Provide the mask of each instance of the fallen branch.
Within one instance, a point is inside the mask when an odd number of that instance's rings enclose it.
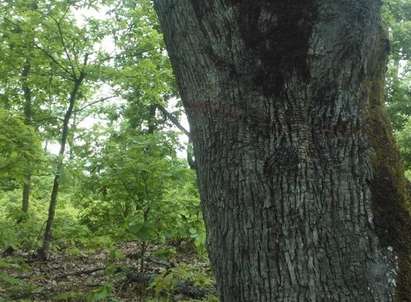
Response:
[[[145,273],[139,272],[130,271],[126,274],[127,280],[127,282],[131,282],[135,283],[144,284],[146,285],[152,282],[154,279],[156,275],[154,274]]]
[[[206,288],[195,286],[192,282],[188,281],[184,281],[177,284],[175,289],[174,290],[174,294],[176,295],[180,295],[193,299],[202,299],[206,297],[211,294],[215,294],[216,293],[215,288]]]
[[[81,271],[71,272],[67,273],[56,276],[55,279],[60,279],[65,278],[69,276],[76,276],[86,274],[91,274],[95,272],[105,270],[105,267],[101,267],[92,269],[87,270],[83,270]]]

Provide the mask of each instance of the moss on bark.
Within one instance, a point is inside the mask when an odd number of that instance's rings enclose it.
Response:
[[[374,76],[365,84],[368,96],[367,125],[367,134],[373,150],[372,162],[374,174],[370,185],[372,196],[375,231],[383,248],[392,247],[398,259],[398,270],[396,301],[411,301],[411,263],[410,259],[411,245],[411,237],[410,196],[408,188],[408,183],[404,175],[404,168],[400,156],[399,150],[394,138],[392,127],[386,112],[384,97],[384,71],[380,62],[385,60],[385,53],[380,53],[376,59],[376,68],[369,73]],[[384,33],[381,37],[381,43],[387,43]],[[387,49],[381,46],[381,50]]]

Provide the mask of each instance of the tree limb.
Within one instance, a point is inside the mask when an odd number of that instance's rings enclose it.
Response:
[[[58,31],[59,37],[65,53],[70,64],[70,67],[72,72],[72,76],[75,78],[76,78],[76,74],[74,66],[74,63],[68,51],[68,49],[64,40],[64,35],[61,26],[61,19],[58,21],[52,17],[51,18],[56,24]]]
[[[66,68],[51,54],[45,49],[37,44],[35,43],[33,43],[34,47],[40,50],[50,59],[62,70],[68,75],[70,79],[75,79],[70,71]]]
[[[169,119],[177,128],[190,138],[191,135],[189,131],[183,127],[177,118],[173,114],[168,112],[163,106],[156,104],[157,108],[161,111],[163,115]]]
[[[95,268],[87,270],[83,270],[72,272],[61,274],[57,276],[55,276],[55,279],[60,279],[65,278],[69,276],[76,276],[86,274],[91,274],[95,272],[105,270],[105,267],[97,267],[99,268]]]
[[[104,97],[92,102],[87,104],[80,108],[74,111],[76,113],[83,111],[85,109],[98,103],[103,102],[105,101],[116,97],[115,95],[112,96]]]

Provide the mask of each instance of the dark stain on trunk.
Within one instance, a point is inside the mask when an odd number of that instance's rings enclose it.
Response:
[[[239,28],[246,46],[250,50],[249,57],[252,65],[257,69],[255,73],[254,83],[260,86],[266,96],[279,95],[284,88],[284,84],[294,73],[302,80],[307,81],[309,78],[309,70],[307,64],[307,56],[309,48],[309,41],[312,31],[312,27],[314,16],[314,6],[312,0],[306,1],[293,0],[289,1],[271,1],[271,2],[259,0],[255,1],[237,0],[232,0],[233,5],[237,5],[240,16],[240,21]]]

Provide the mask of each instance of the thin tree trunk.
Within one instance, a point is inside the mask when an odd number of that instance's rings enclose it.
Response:
[[[409,256],[410,246],[408,202],[401,164],[383,108],[383,75],[387,45],[379,17],[380,1],[368,0],[251,1],[239,0],[154,0],[190,125],[195,154],[203,212],[207,229],[207,243],[210,259],[215,272],[220,299],[224,302],[352,301],[411,301]]]
[[[73,88],[70,95],[69,101],[69,105],[65,114],[62,130],[60,144],[60,149],[58,157],[52,190],[51,195],[48,213],[48,217],[44,234],[42,247],[38,250],[38,257],[41,259],[47,259],[50,245],[52,238],[52,227],[54,222],[56,206],[57,206],[57,199],[59,190],[61,174],[62,174],[64,166],[64,156],[69,130],[70,119],[78,96],[79,90],[84,79],[85,75],[83,72],[81,72],[79,78],[75,80]]]
[[[28,46],[29,53],[24,64],[21,76],[21,85],[23,92],[25,102],[24,105],[24,116],[26,125],[32,126],[33,118],[32,90],[31,89],[28,81],[31,70],[31,65],[30,50],[32,47],[33,41],[31,41]],[[32,166],[31,168],[31,164],[24,177],[23,181],[22,204],[22,212],[27,214],[29,209],[31,188]],[[34,12],[38,8],[37,1],[32,1],[31,8]]]
[[[77,111],[75,111],[74,110],[73,115],[71,130],[71,134],[72,135],[68,136],[69,146],[69,159],[71,162],[74,158],[74,147],[75,141],[74,143],[76,129],[77,125]]]
[[[21,84],[24,96],[25,103],[24,104],[24,116],[26,125],[32,125],[33,112],[32,111],[32,92],[28,83],[28,78],[30,73],[31,67],[30,59],[27,59],[23,67],[21,78]],[[29,167],[25,174],[23,181],[22,204],[22,209],[23,213],[28,213],[31,187],[31,173],[32,175],[31,167]]]
[[[48,142],[49,142],[47,138],[45,141],[43,152],[44,151],[46,154],[48,151]]]
[[[31,189],[31,173],[27,173],[25,177],[24,178],[23,184],[22,201],[22,212],[27,214],[29,209],[29,204]]]

